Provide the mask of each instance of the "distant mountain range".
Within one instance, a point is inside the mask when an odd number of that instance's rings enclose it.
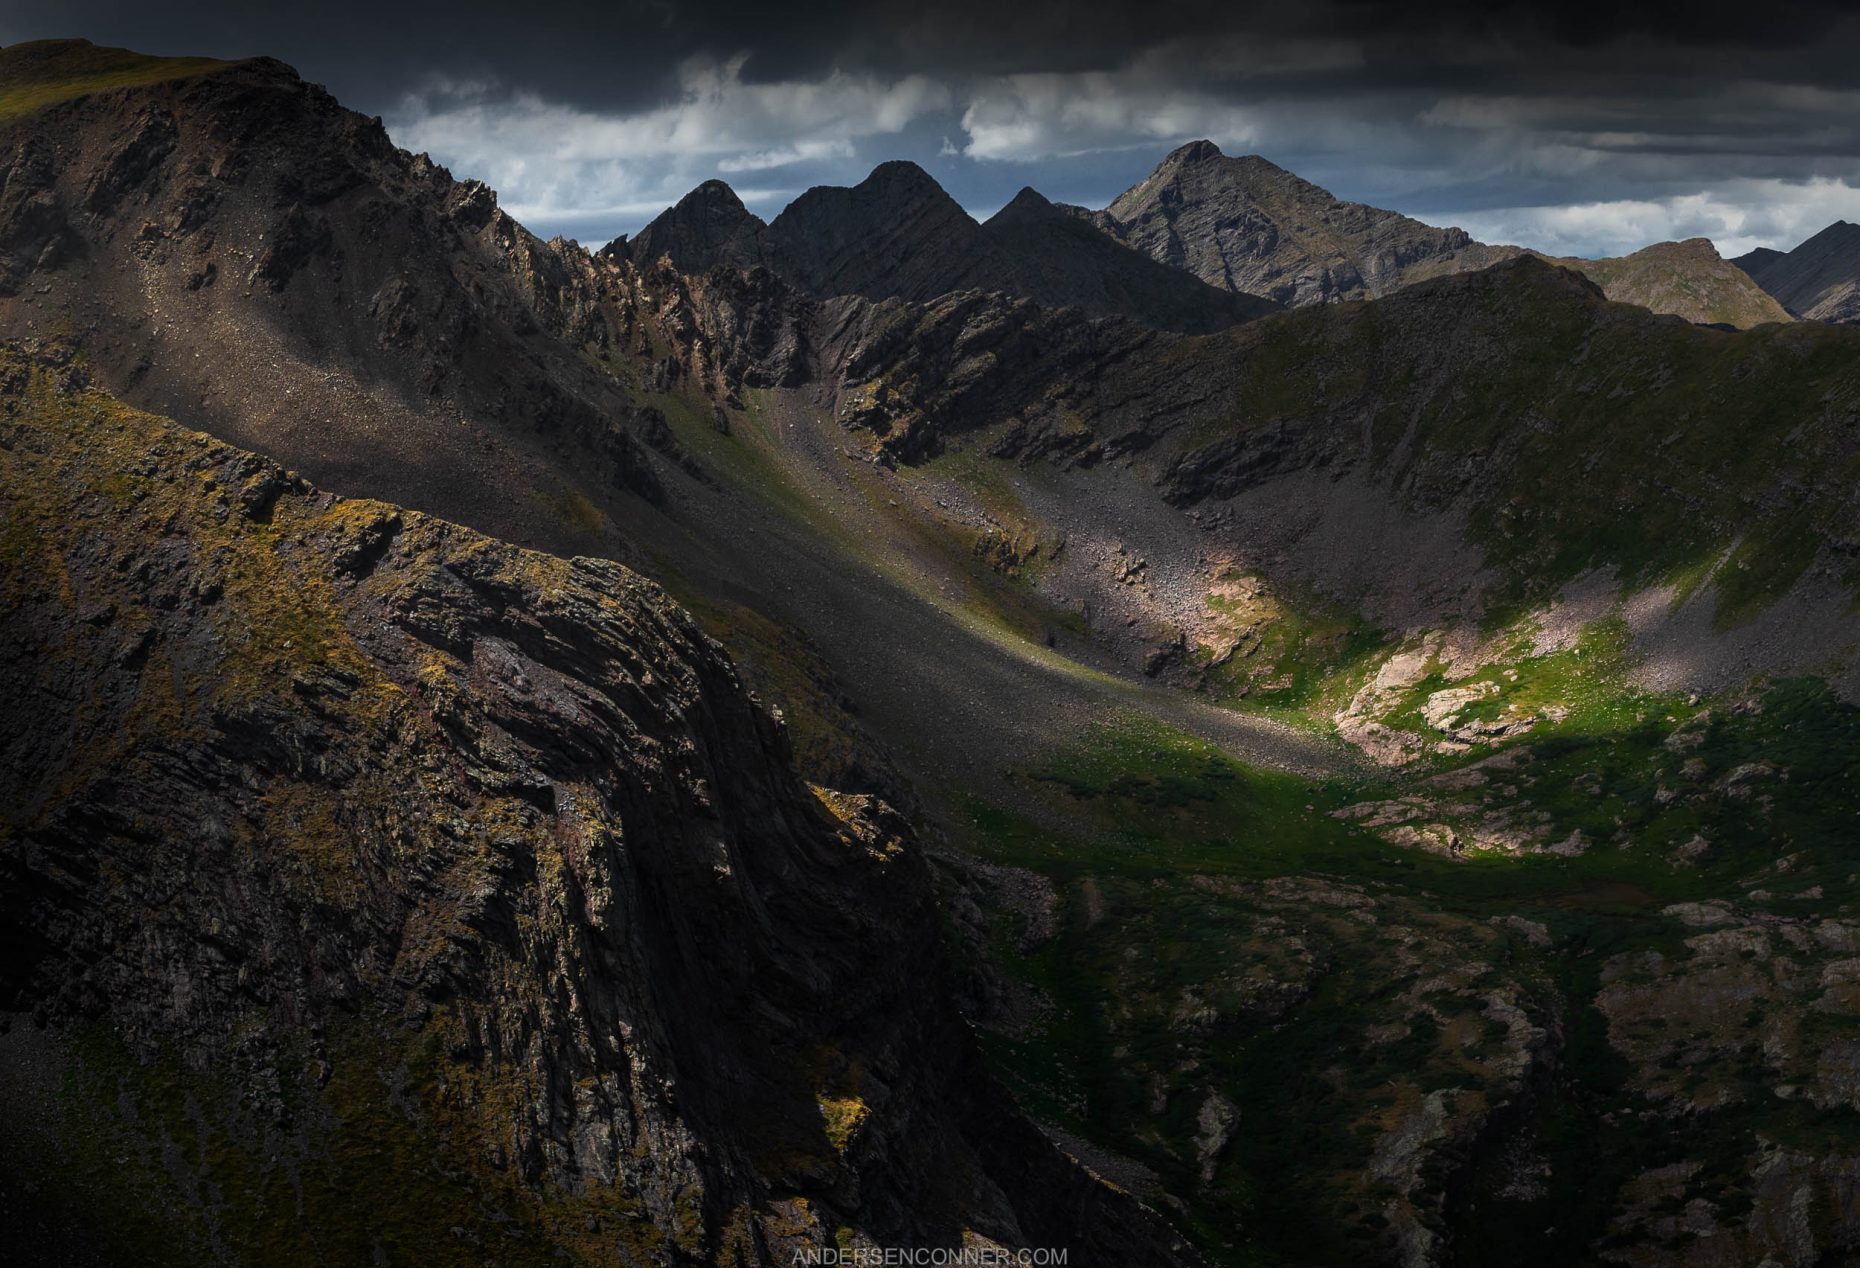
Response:
[[[980,224],[911,163],[808,193],[768,223],[709,181],[637,235],[596,252],[529,234],[480,182],[458,179],[276,61],[169,60],[64,41],[0,49],[0,691],[19,719],[0,747],[0,1258],[73,1264],[467,1262],[774,1267],[838,1247],[1069,1247],[1084,1268],[1194,1268],[1235,1263],[1813,1265],[1860,1255],[1854,822],[1860,811],[1859,329],[1810,319],[1842,285],[1847,231],[1734,265],[1697,240],[1600,261],[1554,260],[1336,198],[1264,161],[1187,145],[1103,213],[1054,205],[1030,189]]]
[[[1860,324],[1860,226],[1846,221],[1837,221],[1787,253],[1761,247],[1733,261],[1795,315],[1806,319]]]
[[[1149,176],[1116,198],[1101,213],[1075,209],[1075,213],[1146,254],[1224,289],[1266,296],[1287,306],[1377,297],[1424,278],[1485,267],[1521,253],[1518,247],[1487,247],[1457,228],[1437,228],[1391,211],[1344,201],[1259,156],[1227,157],[1209,140],[1185,144],[1168,155]]]
[[[708,181],[653,221],[630,243],[614,243],[605,254],[645,264],[664,259],[683,272],[702,272],[720,264],[738,267],[764,265],[813,293],[922,301],[961,290],[1001,291],[1051,306],[1074,306],[1093,313],[1128,315],[1160,329],[1201,334],[1249,320],[1279,306],[1255,296],[1219,289],[1156,261],[1082,224],[1029,188],[984,224],[979,224],[914,162],[883,163],[857,186],[811,188],[767,225],[745,208],[727,184]]]
[[[1346,201],[1258,156],[1228,157],[1206,140],[1177,148],[1146,179],[1117,197],[1101,212],[1071,209],[1125,243],[1222,288],[1266,296],[1288,306],[1380,297],[1420,280],[1484,268],[1528,252],[1526,247],[1480,244],[1459,228],[1438,228],[1395,212]],[[1544,258],[1583,273],[1601,285],[1609,298],[1699,322],[1745,327],[1790,317],[1743,274],[1722,260],[1707,240],[1659,244],[1619,259]]]
[[[1201,334],[1262,315],[1274,307],[1377,298],[1422,280],[1479,269],[1531,252],[1520,246],[1480,244],[1459,228],[1438,228],[1392,211],[1344,201],[1259,156],[1227,157],[1210,141],[1197,141],[1174,150],[1150,175],[1099,211],[1051,202],[1029,187],[986,222],[978,225],[924,170],[909,162],[885,162],[858,186],[811,188],[768,224],[747,210],[724,182],[705,182],[628,242],[613,243],[607,253],[641,262],[665,258],[682,271],[764,265],[813,293],[924,300],[964,290],[1001,291],[1040,303],[1132,317],[1158,329]],[[1792,318],[1787,310],[1702,238],[1653,246],[1618,259],[1543,258],[1591,277],[1609,298],[1701,323],[1745,327]]]

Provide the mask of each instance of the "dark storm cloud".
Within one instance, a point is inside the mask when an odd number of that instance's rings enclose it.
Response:
[[[1142,175],[1173,143],[1208,135],[1230,152],[1259,151],[1341,194],[1464,225],[1481,236],[1587,253],[1624,250],[1661,237],[1704,233],[1732,251],[1760,242],[1787,245],[1838,215],[1860,218],[1860,20],[1849,3],[1632,3],[1589,6],[1335,0],[1325,3],[1071,3],[952,0],[777,7],[738,0],[417,4],[337,0],[300,11],[215,0],[163,8],[111,0],[0,0],[0,40],[71,34],[152,51],[279,55],[359,109],[384,114],[397,140],[490,181],[533,227],[595,239],[633,228],[696,181],[722,174],[765,214],[810,183],[854,181],[883,157],[917,158],[975,212],[991,211],[1027,182],[1065,200],[1100,202]]]

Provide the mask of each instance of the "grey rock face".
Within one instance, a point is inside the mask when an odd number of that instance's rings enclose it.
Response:
[[[37,338],[67,327],[88,331],[86,353],[99,380],[113,391],[257,448],[282,452],[323,479],[341,478],[371,444],[395,451],[379,467],[397,501],[477,519],[486,456],[529,439],[580,450],[585,462],[649,501],[662,496],[652,419],[616,381],[591,369],[577,350],[607,337],[584,253],[568,242],[543,243],[498,208],[493,191],[394,147],[379,122],[352,112],[281,64],[261,58],[153,83],[94,92],[0,119],[0,291],[19,295],[0,318],[0,337]],[[62,42],[40,60],[83,62],[97,52],[80,42]],[[0,52],[0,78],[17,69],[21,45]]]
[[[633,242],[613,244],[604,255],[629,258],[643,270],[665,260],[685,275],[765,267],[812,297],[856,296],[926,302],[964,291],[996,292],[1053,307],[1076,307],[1094,316],[1121,315],[1157,328],[1195,334],[1223,329],[1273,310],[1269,302],[1225,292],[1145,257],[1027,189],[985,224],[978,224],[924,170],[909,162],[884,163],[858,186],[811,188],[767,226],[746,210],[727,186],[714,180],[701,186],[653,222]]]
[[[615,255],[623,254],[645,267],[667,258],[680,273],[704,273],[718,266],[749,268],[773,263],[766,224],[747,209],[729,185],[719,180],[706,181],[657,218],[629,242],[616,243],[607,250]]]
[[[1093,224],[1053,204],[1029,187],[983,225],[984,231],[1002,247],[1014,262],[1014,292],[1046,304],[1078,307],[1092,313],[1124,315],[1154,328],[1182,333],[1210,333],[1272,312],[1276,305],[1255,296],[1224,290],[1143,256]]]
[[[1265,297],[1287,306],[1377,297],[1421,278],[1484,267],[1519,253],[1517,248],[1484,246],[1458,228],[1435,228],[1397,213],[1343,200],[1258,156],[1226,157],[1210,142],[1200,140],[1173,151],[1149,176],[1092,217],[1095,223],[1156,260],[1181,268],[1219,288]]]
[[[966,1228],[1005,1245],[1073,1245],[1081,1262],[1173,1264],[1190,1259],[1159,1220],[1075,1167],[1026,1123],[987,1078],[946,988],[928,872],[904,822],[877,801],[809,788],[792,773],[782,726],[745,691],[727,657],[657,588],[614,562],[535,555],[412,511],[329,496],[272,463],[85,392],[71,370],[0,355],[0,485],[13,525],[0,578],[1,680],[19,722],[0,751],[6,835],[0,854],[0,917],[8,934],[0,1007],[57,1028],[101,1019],[138,1055],[168,1055],[207,1082],[237,1048],[285,1122],[344,1061],[375,1066],[355,1081],[449,1129],[455,1175],[514,1190],[542,1225],[566,1202],[628,1229],[596,1262],[722,1263],[781,1264],[845,1226],[883,1244],[952,1244]],[[324,1041],[363,1028],[362,1048]]]
[[[1812,320],[1851,323],[1860,322],[1860,225],[1839,220],[1787,253],[1762,248],[1731,261],[1746,271],[1763,288],[1797,316]]]

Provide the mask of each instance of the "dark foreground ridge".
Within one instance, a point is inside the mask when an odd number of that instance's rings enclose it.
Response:
[[[1,683],[17,719],[0,754],[0,916],[8,1098],[0,1205],[16,1243],[58,1246],[76,1262],[364,1262],[381,1254],[449,1258],[457,1237],[489,1240],[526,1263],[567,1248],[582,1262],[777,1264],[849,1236],[883,1245],[1072,1246],[1076,1263],[1192,1263],[1161,1221],[1060,1154],[994,1089],[947,991],[927,868],[906,826],[880,803],[807,786],[791,771],[782,727],[746,693],[727,658],[658,588],[611,562],[530,554],[426,515],[322,493],[276,465],[87,391],[66,349],[0,353],[0,494],[5,507]],[[27,1100],[19,1080],[31,1068],[65,1089],[100,1089]]]
[[[1,739],[0,952],[0,1216],[71,1262],[194,1262],[764,1264],[822,1245],[1068,1245],[1075,1265],[1189,1260],[1137,1194],[1217,1262],[1816,1267],[1860,1248],[1856,817],[1860,812],[1860,552],[1851,504],[1860,445],[1860,331],[1792,320],[1703,242],[1661,244],[1617,261],[1478,260],[1464,236],[1345,203],[1270,165],[1189,146],[1145,223],[1246,269],[1301,224],[1313,235],[1279,261],[1296,309],[1236,323],[1248,304],[1029,190],[981,226],[909,163],[807,197],[769,226],[711,182],[639,237],[594,254],[524,232],[483,185],[455,179],[276,63],[173,61],[68,43],[0,52],[0,660],[21,725]],[[1230,175],[1251,191],[1212,215],[1188,195]],[[1125,1191],[1064,1160],[1030,1124]]]

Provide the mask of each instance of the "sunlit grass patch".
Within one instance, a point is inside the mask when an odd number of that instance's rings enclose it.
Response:
[[[10,46],[0,53],[8,69],[0,88],[0,121],[22,115],[65,101],[105,90],[140,86],[217,72],[236,63],[205,57],[157,58],[122,49],[98,47],[82,41],[46,41]]]

